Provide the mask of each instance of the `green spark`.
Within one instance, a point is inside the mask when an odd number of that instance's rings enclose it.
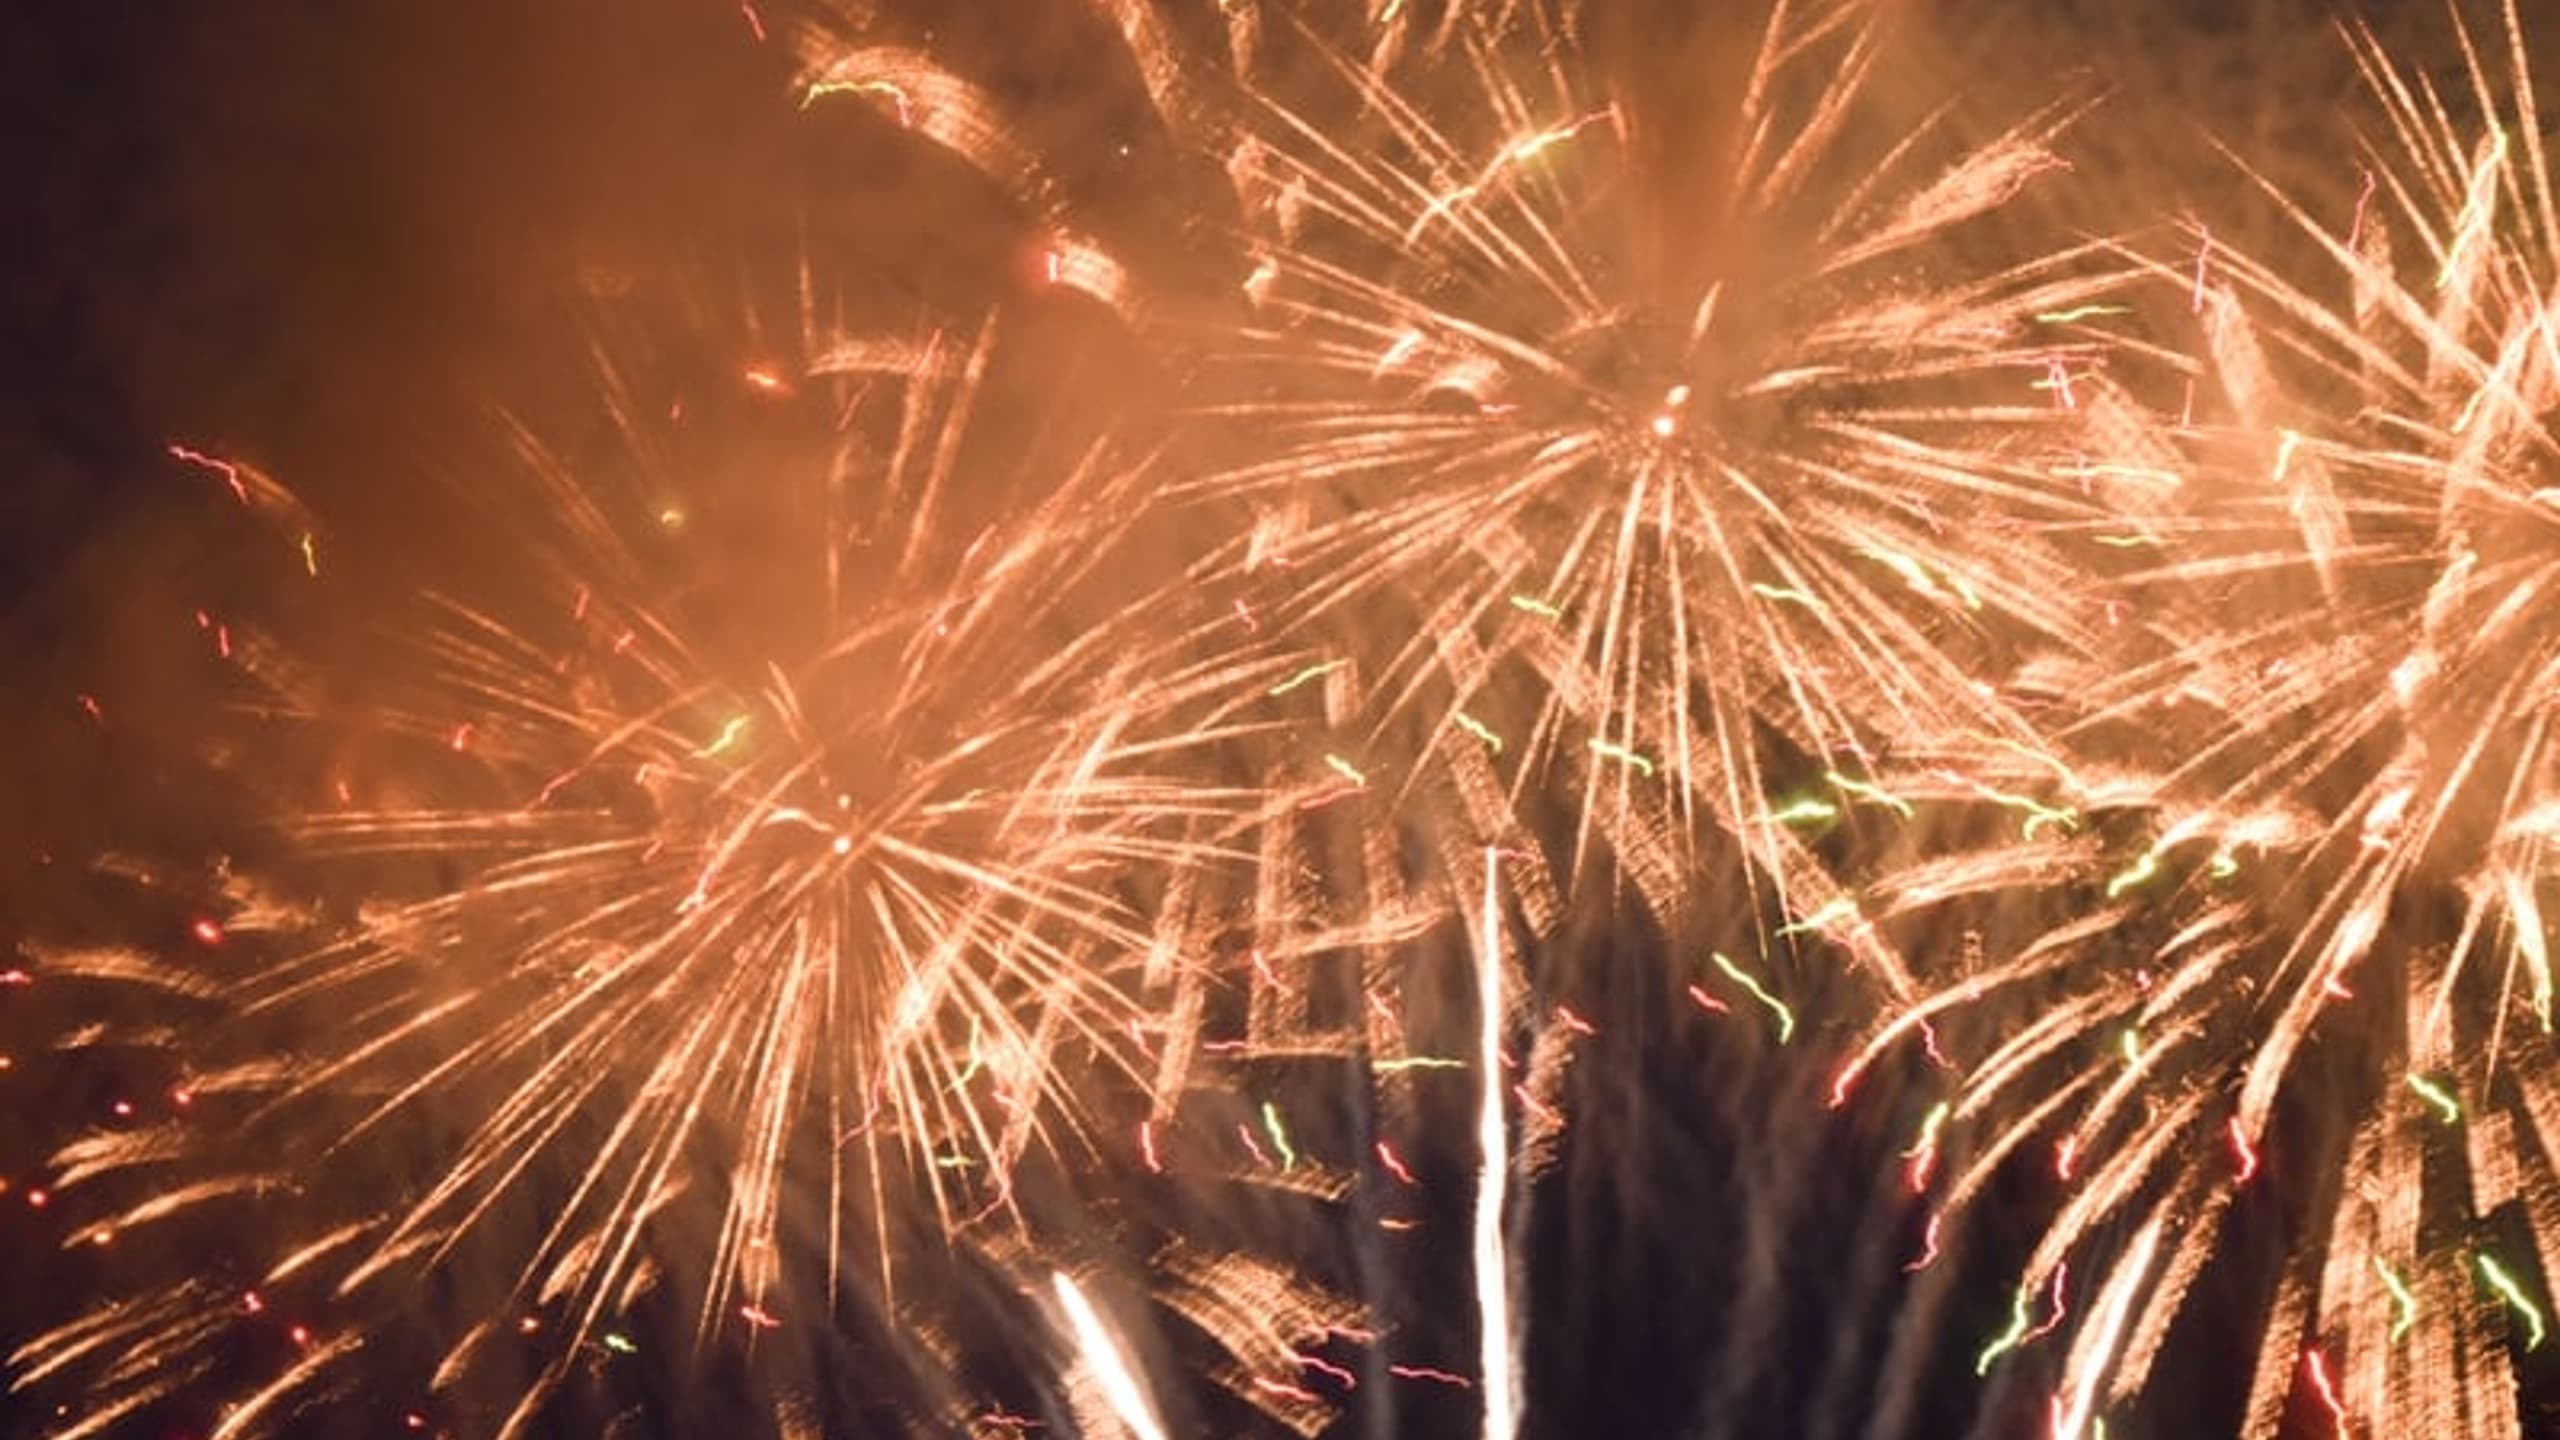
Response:
[[[2545,1323],[2541,1312],[2527,1299],[2518,1283],[2487,1254],[2478,1257],[2478,1264],[2483,1277],[2525,1320],[2529,1328],[2527,1350],[2536,1349],[2545,1337]]]
[[[1497,755],[1502,751],[1503,743],[1499,735],[1483,722],[1462,711],[1454,712],[1454,718],[1458,724],[1485,744]]]
[[[1753,582],[1749,587],[1754,593],[1768,600],[1799,604],[1818,612],[1826,609],[1819,599],[1802,589]]]
[[[907,97],[897,86],[883,81],[818,81],[810,84],[804,92],[799,108],[805,111],[820,99],[843,94],[876,94],[885,95],[894,101],[903,113],[907,106]]]
[[[2027,816],[2022,828],[2022,838],[2033,840],[2039,827],[2050,824],[2068,830],[2076,827],[2078,817],[2074,810],[2047,805],[2032,798],[1977,785],[1977,789],[1983,797],[2002,807],[2023,811]]]
[[[2147,852],[2130,868],[2114,877],[2107,884],[2105,893],[2108,899],[2116,898],[2124,891],[2139,885],[2155,876],[2159,869],[2159,855],[2156,850]]]
[[[2240,867],[2236,858],[2228,851],[2216,852],[2210,863],[2209,873],[2213,879],[2228,879],[2237,873]]]
[[[1792,824],[1802,822],[1818,822],[1836,819],[1840,813],[1837,808],[1822,800],[1807,798],[1771,813],[1766,822],[1773,824]]]
[[[1749,990],[1751,994],[1776,1015],[1779,1028],[1778,1037],[1782,1045],[1791,1039],[1796,1020],[1791,1009],[1762,986],[1760,982],[1720,952],[1711,952],[1712,961],[1728,976]]]
[[[1552,620],[1560,620],[1564,613],[1561,608],[1549,602],[1525,595],[1516,594],[1509,598],[1511,605],[1518,610]]]
[[[1294,1169],[1298,1157],[1289,1139],[1276,1106],[1273,1102],[1265,1101],[1261,1108],[1265,1128],[1281,1155],[1284,1170]]]
[[[1844,776],[1835,771],[1825,771],[1825,779],[1836,788],[1849,795],[1891,808],[1905,818],[1912,818],[1916,811],[1908,801],[1871,783]]]
[[[1593,752],[1604,758],[1616,760],[1636,768],[1647,778],[1653,777],[1655,770],[1654,763],[1648,758],[1629,747],[1595,737],[1589,743]]]
[[[604,1347],[616,1353],[626,1355],[636,1354],[638,1350],[636,1344],[627,1337],[615,1332],[607,1332],[601,1338],[601,1342]]]
[[[2022,1285],[2014,1296],[2012,1321],[2008,1329],[1990,1342],[1977,1359],[1977,1376],[1986,1375],[1990,1367],[1999,1356],[2018,1347],[2023,1341],[2031,1325],[2031,1288]]]
[[[936,1156],[933,1162],[938,1169],[955,1170],[974,1168],[975,1164],[974,1160],[964,1153],[955,1153],[950,1155]]]
[[[2395,1343],[2414,1325],[2417,1315],[2417,1304],[2414,1294],[2404,1280],[2379,1258],[2375,1257],[2371,1262],[2394,1301],[2396,1317],[2388,1338]]]
[[[2065,310],[2042,312],[2033,317],[2038,323],[2052,325],[2067,324],[2091,318],[2128,315],[2133,313],[2129,307],[2107,304],[2089,304]]]
[[[709,758],[722,754],[734,744],[749,723],[744,715],[732,717],[725,722],[718,737],[693,753],[696,758]]]
[[[1781,936],[1820,931],[1832,924],[1857,918],[1855,902],[1847,896],[1838,896],[1802,920],[1779,928],[1774,933]]]
[[[1348,661],[1337,659],[1306,667],[1282,682],[1270,688],[1266,694],[1275,697],[1285,695],[1316,679],[1343,667]]]
[[[2412,1073],[2405,1078],[2409,1087],[2430,1104],[2436,1107],[2445,1123],[2450,1125],[2460,1122],[2461,1112],[2455,1095],[2422,1074]]]
[[[1355,786],[1366,788],[1368,783],[1365,774],[1339,755],[1328,753],[1324,758],[1327,766]]]
[[[1418,1056],[1377,1060],[1372,1063],[1372,1070],[1382,1073],[1390,1073],[1413,1070],[1464,1070],[1467,1062],[1456,1058],[1432,1056]]]

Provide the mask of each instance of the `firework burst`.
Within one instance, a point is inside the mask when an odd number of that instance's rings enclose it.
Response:
[[[274,871],[229,870],[201,927],[211,964],[181,968],[104,950],[45,955],[48,976],[163,991],[229,1017],[181,1053],[179,1090],[238,1121],[224,1145],[207,1148],[181,1123],[91,1135],[63,1147],[51,1179],[80,1244],[133,1236],[225,1204],[288,1216],[262,1262],[115,1305],[28,1342],[15,1356],[22,1384],[87,1375],[87,1409],[69,1433],[100,1433],[214,1369],[214,1353],[288,1288],[300,1298],[295,1353],[220,1418],[226,1437],[284,1426],[424,1276],[479,1296],[480,1313],[435,1364],[435,1389],[467,1395],[474,1365],[530,1372],[511,1415],[470,1423],[515,1430],[664,1284],[694,1307],[697,1338],[760,1333],[859,1293],[893,1309],[916,1201],[947,1235],[1030,1223],[1013,1181],[1028,1157],[1082,1146],[1088,1110],[1117,1082],[1142,1095],[1156,1038],[1147,1003],[1190,958],[1149,916],[1177,873],[1212,860],[1260,800],[1214,783],[1210,757],[1249,726],[1231,712],[1272,682],[1258,662],[1186,645],[1180,610],[1103,563],[1139,506],[1141,479],[1096,451],[1068,474],[1016,476],[975,430],[992,338],[808,344],[794,363],[748,358],[708,393],[669,393],[658,375],[603,369],[611,441],[580,448],[517,432],[513,468],[456,487],[481,516],[469,590],[385,618],[391,632],[345,664],[313,668],[243,624],[223,644],[255,683],[265,738],[305,741],[253,773],[300,798],[273,827],[287,857]],[[332,1180],[423,1149],[386,1196]]]
[[[2365,1434],[2523,1435],[2522,1358],[2542,1342],[2545,1280],[2560,1259],[2560,1113],[2551,1046],[2550,845],[2560,801],[2550,725],[2560,646],[2538,615],[2560,570],[2551,415],[2560,398],[2553,304],[2560,252],[2523,28],[2510,7],[2501,57],[2459,31],[2469,86],[2449,98],[2397,63],[2367,31],[2348,35],[2387,125],[2369,151],[2361,197],[2334,223],[2278,192],[2296,241],[2257,257],[2191,235],[2196,250],[2160,266],[2203,335],[2182,495],[2134,521],[2147,548],[2118,591],[2158,649],[2089,684],[2065,729],[2074,763],[2006,782],[2039,787],[2058,823],[1990,851],[1926,862],[1879,888],[1870,912],[1939,938],[1972,925],[1970,953],[1929,996],[1883,1024],[1852,1070],[1945,1026],[1966,1058],[1921,1128],[1914,1155],[1965,1155],[1932,1192],[1942,1212],[1977,1201],[2003,1163],[2040,1143],[2066,1195],[2025,1265],[2013,1323],[1981,1356],[1986,1369],[2031,1336],[2072,1325],[2055,1402],[2056,1433],[2077,1434],[2140,1390],[2206,1264],[2261,1225],[2282,1231],[2284,1259],[2260,1292],[2246,1430],[2270,1434],[2291,1407]],[[2065,1321],[2066,1276],[2082,1310]]]

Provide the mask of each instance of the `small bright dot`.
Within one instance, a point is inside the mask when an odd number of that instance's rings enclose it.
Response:
[[[130,1101],[118,1100],[111,1107],[113,1113],[119,1118],[130,1118],[134,1113],[134,1106]]]
[[[306,1326],[297,1324],[291,1327],[287,1334],[296,1345],[307,1345],[311,1337],[310,1332]]]
[[[537,1333],[541,1327],[541,1322],[538,1317],[529,1315],[519,1319],[518,1327],[520,1334],[531,1335]]]
[[[1651,422],[1651,428],[1657,436],[1666,438],[1673,434],[1676,424],[1670,415],[1657,415]]]
[[[223,930],[217,922],[210,918],[198,918],[190,928],[193,935],[198,941],[207,946],[219,946],[225,938]]]
[[[191,1105],[195,1097],[191,1089],[179,1088],[170,1091],[170,1099],[174,1105],[183,1108]]]
[[[31,1208],[42,1209],[48,1205],[50,1197],[48,1192],[40,1187],[27,1191],[27,1202]]]
[[[839,835],[833,839],[831,848],[836,855],[841,856],[848,855],[852,848],[852,842],[849,836]]]

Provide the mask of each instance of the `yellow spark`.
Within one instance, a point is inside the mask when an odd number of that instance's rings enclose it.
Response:
[[[1845,896],[1839,896],[1822,906],[1802,921],[1779,927],[1774,933],[1779,936],[1820,931],[1837,922],[1856,919],[1858,913],[1854,901]]]
[[[2110,899],[2117,898],[2120,894],[2153,878],[2159,871],[2159,853],[2155,850],[2145,852],[2132,866],[2111,879],[2106,886],[2105,895]]]
[[[1267,695],[1274,697],[1285,695],[1316,679],[1342,668],[1348,661],[1337,659],[1308,666],[1268,690]]]
[[[2270,482],[2281,484],[2286,478],[2293,456],[2303,439],[2299,432],[2287,429],[2279,431],[2279,446]]]
[[[1912,818],[1916,812],[1908,801],[1874,784],[1843,775],[1835,771],[1825,771],[1825,779],[1836,788],[1849,795],[1888,807],[1906,818]]]
[[[1355,786],[1366,788],[1368,782],[1365,774],[1339,755],[1328,753],[1324,758],[1327,766]]]
[[[2133,313],[2130,307],[2108,304],[2088,304],[2069,309],[2037,313],[2033,318],[2039,323],[2052,325],[2067,324],[2091,318],[2128,315]]]
[[[2122,1052],[2129,1065],[2139,1065],[2141,1058],[2141,1043],[2138,1029],[2129,1027],[2120,1033],[2120,1043]]]
[[[1456,1058],[1433,1056],[1402,1057],[1373,1061],[1372,1070],[1383,1073],[1392,1073],[1414,1070],[1463,1070],[1467,1063]]]
[[[1789,1007],[1762,986],[1760,982],[1721,952],[1711,952],[1711,959],[1727,976],[1743,986],[1760,1002],[1775,1014],[1778,1024],[1778,1037],[1781,1044],[1788,1043],[1795,1027],[1795,1016]]]
[[[2516,1281],[2490,1256],[2483,1254],[2478,1257],[2478,1265],[2483,1278],[2525,1319],[2530,1331],[2526,1349],[2536,1349],[2545,1337],[2545,1322],[2539,1309],[2532,1304]]]
[[[2093,537],[2095,543],[2113,548],[2124,549],[2161,546],[2164,542],[2154,537],[2137,535],[2129,536],[2097,535]]]
[[[2013,1298],[2013,1315],[2009,1328],[1990,1342],[1977,1359],[1977,1376],[1985,1375],[1998,1357],[2022,1343],[2031,1325],[2030,1309],[2032,1293],[2031,1287],[2021,1285]]]
[[[1485,744],[1497,755],[1502,751],[1503,743],[1499,735],[1481,721],[1462,711],[1454,712],[1454,719],[1459,725]]]
[[[2408,1086],[2427,1102],[2437,1108],[2444,1122],[2449,1125],[2457,1123],[2461,1117],[2460,1108],[2454,1096],[2444,1088],[2420,1074],[2412,1073],[2405,1078]]]
[[[1298,1157],[1284,1127],[1276,1105],[1266,1100],[1260,1108],[1265,1128],[1281,1155],[1284,1170],[1293,1170]]]
[[[311,532],[306,531],[300,536],[299,548],[308,575],[316,579],[317,571],[315,538]]]
[[[1645,756],[1626,746],[1595,737],[1589,743],[1593,752],[1604,758],[1616,760],[1636,768],[1648,779],[1656,772],[1653,762]]]
[[[710,758],[720,755],[732,747],[748,724],[748,717],[741,715],[732,717],[725,722],[717,738],[691,753],[697,758]]]
[[[1549,602],[1525,595],[1516,594],[1510,597],[1510,603],[1516,609],[1548,619],[1561,619],[1564,613],[1561,608]]]
[[[1807,592],[1796,588],[1776,586],[1754,581],[1749,588],[1756,594],[1773,601],[1799,604],[1819,612],[1826,609],[1819,599]]]
[[[1771,813],[1767,818],[1767,824],[1790,824],[1802,822],[1825,821],[1837,818],[1839,812],[1837,808],[1821,800],[1808,798]]]
[[[2374,1268],[2394,1301],[2396,1317],[2388,1338],[2396,1343],[2415,1323],[2418,1308],[2414,1294],[2403,1279],[2378,1257],[2372,1260]]]

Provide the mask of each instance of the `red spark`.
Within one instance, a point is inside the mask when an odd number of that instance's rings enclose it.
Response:
[[[225,941],[226,935],[219,923],[210,917],[198,917],[190,927],[190,932],[199,943],[209,947],[218,947]]]
[[[764,43],[767,38],[767,32],[763,21],[752,0],[741,0],[740,9],[757,43]]]
[[[26,1199],[29,1206],[35,1209],[43,1209],[49,1204],[50,1196],[48,1191],[40,1187],[30,1189],[27,1193]]]
[[[167,453],[177,460],[219,474],[243,506],[250,504],[250,497],[237,464],[189,448],[183,445],[172,443],[167,448]]]
[[[2077,1135],[2066,1137],[2056,1145],[2055,1172],[2058,1179],[2067,1183],[2073,1179],[2079,1141]]]
[[[1151,1173],[1164,1174],[1164,1168],[1158,1152],[1153,1121],[1146,1121],[1139,1126],[1139,1137],[1144,1164]]]
[[[458,754],[465,751],[473,735],[474,727],[471,722],[462,722],[451,734],[448,742],[451,749]]]
[[[768,394],[788,394],[788,388],[782,379],[772,368],[765,366],[754,366],[743,372],[746,383],[761,392]]]
[[[1255,1388],[1284,1398],[1311,1404],[1321,1404],[1321,1397],[1303,1387],[1287,1382],[1257,1376],[1252,1382]]]
[[[2304,1351],[2305,1364],[2314,1389],[2324,1406],[2332,1415],[2338,1436],[2343,1440],[2351,1434],[2347,1414],[2336,1392],[2322,1355],[2315,1347]]]
[[[2050,1290],[2052,1312],[2046,1321],[2022,1337],[2019,1343],[2023,1345],[2048,1335],[2058,1328],[2066,1317],[2065,1293],[2067,1280],[2067,1260],[2058,1263]]]
[[[1258,1144],[1249,1125],[1238,1123],[1237,1132],[1247,1150],[1252,1154],[1257,1165],[1268,1167],[1270,1162],[1268,1157]]]
[[[759,1305],[751,1303],[740,1306],[738,1313],[741,1318],[755,1328],[768,1330],[779,1328],[782,1322],[779,1318]]]
[[[119,1118],[131,1118],[134,1113],[134,1106],[129,1100],[117,1100],[111,1107],[111,1112]]]
[[[1829,1108],[1837,1109],[1846,1104],[1851,1089],[1864,1067],[1859,1061],[1854,1060],[1840,1070],[1836,1077],[1830,1093]]]
[[[1928,1220],[1924,1233],[1924,1245],[1922,1253],[1903,1267],[1904,1273],[1915,1273],[1930,1267],[1939,1257],[1943,1215],[1933,1213]]]
[[[264,1303],[258,1292],[253,1290],[244,1292],[241,1304],[243,1314],[256,1315],[264,1311]]]
[[[2260,1158],[2244,1131],[2239,1117],[2235,1116],[2228,1121],[2227,1132],[2238,1169],[2235,1184],[2245,1185],[2254,1177],[2260,1166]]]
[[[1296,1351],[1296,1357],[1302,1365],[1331,1377],[1348,1389],[1357,1388],[1357,1376],[1346,1368],[1327,1361],[1320,1357]]]
[[[10,986],[23,987],[31,985],[33,978],[29,971],[19,968],[13,968],[0,972],[0,986]]]
[[[1554,1008],[1555,1019],[1564,1026],[1585,1037],[1592,1037],[1598,1034],[1596,1027],[1569,1008],[1560,1004]]]
[[[1466,1377],[1447,1371],[1425,1366],[1391,1364],[1387,1368],[1389,1373],[1398,1378],[1442,1384],[1461,1389],[1473,1388],[1471,1383]]]
[[[290,1327],[287,1333],[292,1342],[298,1346],[307,1346],[311,1339],[311,1333],[307,1327],[299,1323]]]
[[[1385,1168],[1401,1183],[1413,1187],[1419,1183],[1408,1167],[1388,1141],[1381,1140],[1376,1143],[1375,1150]]]
[[[78,703],[93,722],[103,724],[103,711],[98,701],[93,695],[83,692],[77,696]]]

